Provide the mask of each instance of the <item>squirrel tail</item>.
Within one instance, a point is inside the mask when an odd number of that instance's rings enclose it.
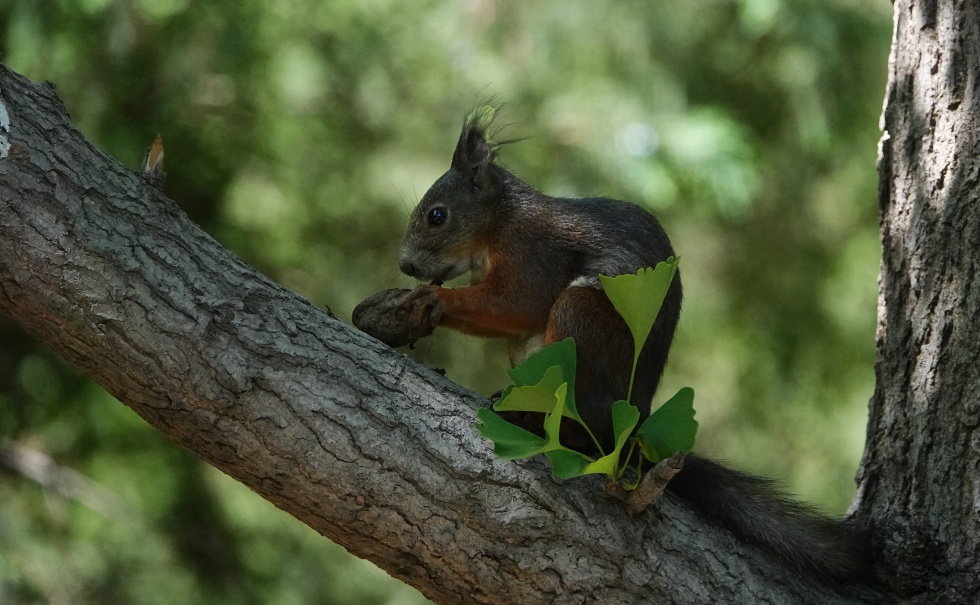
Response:
[[[687,502],[710,521],[730,530],[742,541],[753,544],[777,556],[791,567],[821,580],[842,583],[867,581],[871,578],[868,542],[862,530],[845,521],[830,519],[808,506],[791,500],[775,488],[771,480],[749,475],[730,469],[710,460],[693,455],[687,455],[683,469],[668,484],[668,489]]]

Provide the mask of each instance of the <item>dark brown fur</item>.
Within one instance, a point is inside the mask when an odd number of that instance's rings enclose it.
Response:
[[[402,247],[400,266],[406,274],[425,280],[447,280],[470,270],[473,284],[453,289],[423,285],[408,296],[407,305],[414,306],[413,321],[430,332],[437,324],[474,335],[506,338],[518,354],[529,342],[540,346],[572,336],[577,346],[576,402],[579,412],[605,447],[612,445],[611,404],[627,394],[633,352],[630,332],[600,287],[597,276],[633,273],[675,255],[661,224],[650,213],[631,203],[600,198],[562,199],[543,195],[494,162],[495,148],[488,140],[486,126],[471,120],[464,125],[450,168],[423,196],[413,214]],[[693,455],[667,487],[712,522],[727,528],[744,541],[764,548],[799,570],[825,580],[849,582],[867,578],[868,566],[864,536],[843,522],[827,519],[781,495],[767,480],[740,473]],[[682,288],[678,272],[640,357],[632,399],[644,418],[663,372],[681,308]],[[578,449],[592,448],[591,441],[573,431],[569,436]]]

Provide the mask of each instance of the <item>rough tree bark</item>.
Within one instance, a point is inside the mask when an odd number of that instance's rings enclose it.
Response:
[[[67,358],[164,433],[318,531],[409,583],[439,603],[855,603],[873,595],[835,592],[791,572],[701,521],[672,499],[632,519],[593,481],[554,482],[541,461],[500,462],[470,426],[481,399],[341,323],[252,270],[187,220],[172,202],[96,148],[74,129],[50,85],[34,84],[0,66],[0,310]],[[976,332],[980,297],[974,285],[980,262],[977,192],[977,8],[968,1],[932,3],[898,2],[880,162],[883,254],[880,306],[878,379],[855,513],[873,529],[882,583],[910,602],[967,602],[978,592],[977,511],[980,506],[980,378]]]
[[[858,518],[874,527],[880,575],[885,585],[907,603],[977,603],[980,593],[980,344],[980,75],[980,5],[974,0],[910,1],[896,2],[894,35],[882,126],[879,202],[883,253],[878,310],[876,388],[871,404],[866,451],[859,473]]]

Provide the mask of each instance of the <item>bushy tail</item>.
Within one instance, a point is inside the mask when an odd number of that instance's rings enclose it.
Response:
[[[775,488],[772,481],[729,469],[715,462],[689,454],[685,460],[683,470],[668,483],[668,489],[686,501],[710,521],[732,531],[740,540],[757,546],[775,555],[794,568],[822,580],[842,583],[866,581],[870,578],[870,564],[867,541],[862,531],[844,521],[834,520],[821,515],[809,506],[791,500]]]

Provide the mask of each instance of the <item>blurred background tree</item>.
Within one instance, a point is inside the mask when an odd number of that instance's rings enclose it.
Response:
[[[840,514],[853,495],[853,477],[863,444],[867,401],[872,391],[878,248],[875,157],[890,31],[890,5],[862,0],[709,0],[687,3],[616,2],[526,3],[513,1],[259,0],[0,0],[0,50],[7,65],[33,79],[53,81],[80,129],[108,153],[135,168],[157,131],[166,138],[167,193],[211,234],[266,274],[347,320],[355,303],[382,288],[414,285],[396,271],[397,251],[408,213],[428,185],[446,169],[466,111],[491,96],[504,102],[502,137],[528,137],[502,149],[501,162],[547,194],[605,195],[639,202],[660,216],[682,257],[687,298],[663,393],[691,384],[702,424],[698,450],[755,473],[779,478],[803,498]],[[0,318],[0,603],[419,603],[422,597],[358,560],[155,433],[128,409],[8,322]],[[421,342],[413,354],[469,387],[488,395],[506,383],[504,346],[446,332]]]

